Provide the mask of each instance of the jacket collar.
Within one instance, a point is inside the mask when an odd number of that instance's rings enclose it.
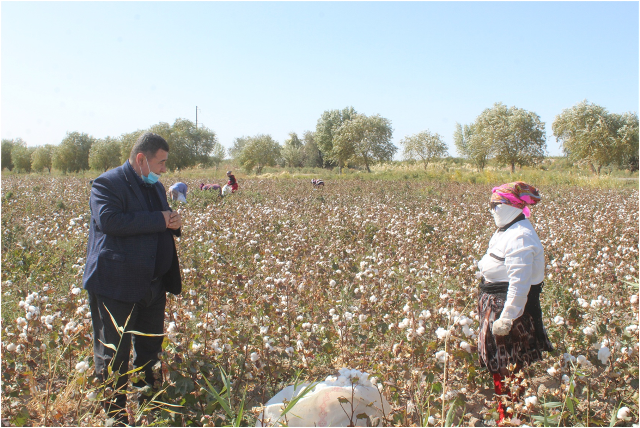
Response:
[[[140,188],[142,184],[142,180],[135,171],[130,163],[128,159],[127,159],[121,168],[130,188],[131,188],[136,196],[143,207],[147,207],[146,202]]]

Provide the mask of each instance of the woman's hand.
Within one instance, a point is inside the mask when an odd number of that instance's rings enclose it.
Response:
[[[509,319],[504,319],[500,318],[494,322],[492,328],[492,332],[494,336],[503,336],[508,335],[511,329],[513,324],[513,320]]]

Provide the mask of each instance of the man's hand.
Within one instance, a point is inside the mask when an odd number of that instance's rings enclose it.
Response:
[[[174,211],[170,213],[170,216],[169,221],[167,227],[167,228],[171,229],[176,230],[180,228],[182,224],[181,215],[178,211]]]
[[[162,213],[164,217],[166,228],[169,228],[170,221],[171,217],[172,211],[166,210],[168,211],[162,211]]]

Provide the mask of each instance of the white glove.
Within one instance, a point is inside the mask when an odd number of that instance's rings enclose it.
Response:
[[[508,335],[511,329],[513,324],[513,320],[500,318],[494,321],[492,328],[492,332],[494,336],[503,336]]]

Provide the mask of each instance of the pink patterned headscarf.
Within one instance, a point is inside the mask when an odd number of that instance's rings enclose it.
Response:
[[[537,189],[534,187],[520,181],[509,183],[507,183],[492,189],[492,194],[490,202],[492,203],[509,205],[523,210],[525,217],[530,217],[530,213],[529,206],[535,205],[541,198]]]

